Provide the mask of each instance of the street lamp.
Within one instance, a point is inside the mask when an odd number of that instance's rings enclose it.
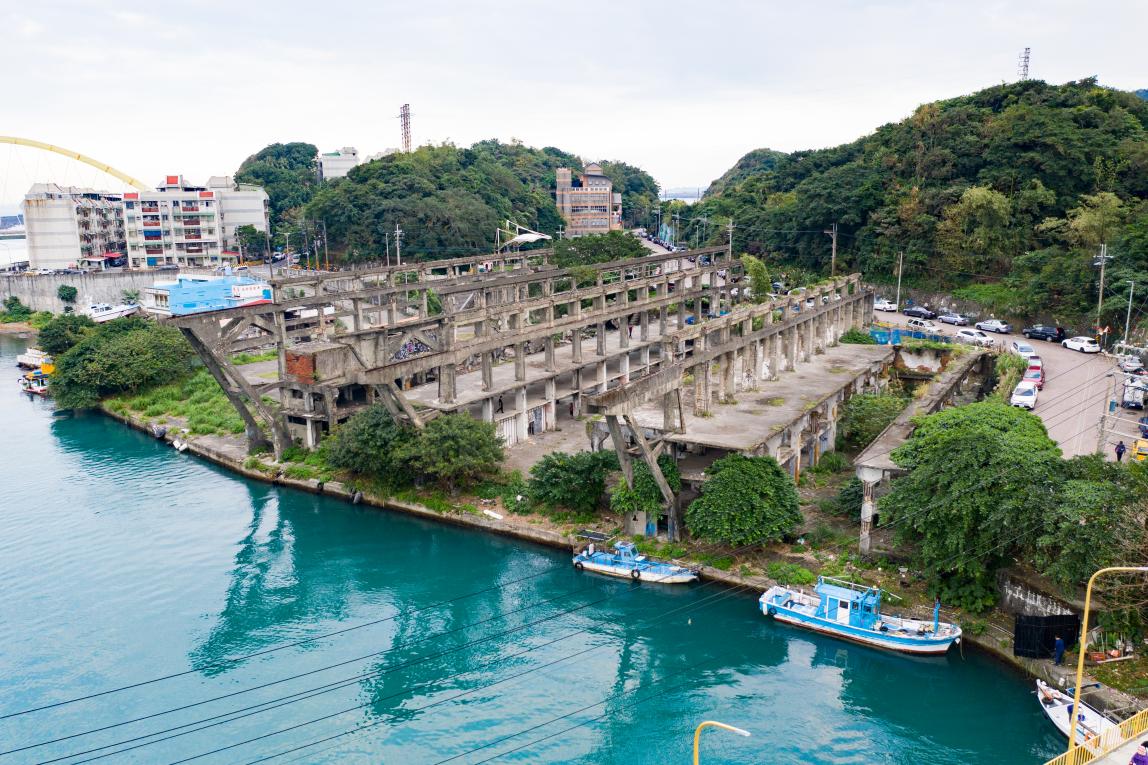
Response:
[[[1088,627],[1088,621],[1092,588],[1095,581],[1101,574],[1117,572],[1126,573],[1148,573],[1148,566],[1140,567],[1108,567],[1097,570],[1089,579],[1087,584],[1080,640],[1078,646],[1078,658],[1072,712],[1075,716],[1079,711],[1082,679]],[[1076,725],[1070,714],[1069,724],[1070,728],[1068,753],[1071,753],[1076,747]]]
[[[750,732],[746,730],[715,721],[704,721],[695,728],[693,751],[693,764],[698,765],[699,761],[699,741],[701,732],[705,727],[710,726],[716,727],[733,732],[745,737],[751,736]]]

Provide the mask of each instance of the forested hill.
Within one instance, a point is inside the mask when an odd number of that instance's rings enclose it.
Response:
[[[579,172],[585,163],[576,155],[551,147],[541,149],[487,139],[465,148],[451,145],[423,146],[408,154],[395,153],[355,167],[346,178],[319,183],[314,180],[314,147],[309,144],[273,144],[247,160],[238,174],[241,179],[266,184],[279,229],[298,227],[301,221],[322,221],[327,227],[331,249],[340,259],[362,261],[383,259],[389,243],[393,249],[395,225],[403,227],[403,252],[436,259],[492,251],[497,228],[507,220],[553,235],[563,224],[553,200],[556,167],[569,167]],[[631,221],[639,210],[657,205],[658,189],[652,176],[624,162],[599,163],[623,197],[623,211]],[[308,148],[311,153],[306,163],[299,160]]]
[[[1104,241],[1115,258],[1109,269],[1111,291],[1127,293],[1127,279],[1148,279],[1148,103],[1132,93],[1106,89],[1090,79],[1057,86],[1034,80],[993,87],[968,96],[926,104],[902,122],[883,126],[870,135],[840,147],[782,155],[764,149],[749,153],[717,182],[692,215],[732,216],[736,224],[736,248],[814,270],[827,270],[831,240],[822,232],[836,221],[839,227],[839,261],[877,280],[894,275],[898,251],[904,251],[907,280],[954,288],[976,284],[969,292],[998,310],[1076,320],[1096,304],[1096,276],[1091,257]]]

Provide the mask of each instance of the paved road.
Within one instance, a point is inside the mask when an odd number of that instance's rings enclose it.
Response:
[[[1033,340],[1028,342],[1037,350],[1045,363],[1046,381],[1034,411],[1044,421],[1050,435],[1060,446],[1066,458],[1096,451],[1099,421],[1115,378],[1106,377],[1117,368],[1111,358],[1101,354],[1084,354],[1066,349],[1055,343]],[[1110,433],[1106,436],[1105,455],[1112,460],[1114,445],[1122,438],[1130,448],[1135,440],[1137,414],[1118,408],[1115,414],[1118,419],[1109,418]],[[900,314],[877,312],[876,320],[904,326],[908,318]],[[1000,335],[988,333],[1005,347],[1014,340],[1024,340],[1020,333]],[[941,324],[943,334],[952,335],[956,328]]]

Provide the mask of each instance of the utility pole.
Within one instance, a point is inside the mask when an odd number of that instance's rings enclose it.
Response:
[[[835,276],[835,267],[837,247],[837,224],[836,222],[832,224],[831,229],[825,230],[824,233],[830,236],[832,240],[831,251],[831,277]]]
[[[391,264],[390,257],[390,233],[386,231],[384,235],[385,237],[386,266],[387,264],[388,268]]]
[[[728,247],[727,252],[731,261],[732,261],[732,254],[733,234],[735,227],[732,217],[727,225],[728,241]]]
[[[395,230],[396,250],[396,263],[398,266],[402,266],[401,255],[401,245],[403,234],[400,224],[396,224]]]
[[[274,277],[273,255],[271,242],[270,225],[269,220],[265,222],[265,256],[269,271],[269,279]]]
[[[292,263],[290,254],[289,243],[290,237],[292,232],[288,230],[285,234],[285,257],[288,263],[289,268]]]
[[[897,283],[895,300],[895,304],[900,311],[900,305],[901,283],[903,268],[903,251],[899,251],[898,256],[898,262]]]
[[[1129,281],[1130,287],[1128,303],[1126,315],[1125,330],[1123,338],[1123,342],[1127,344],[1129,335],[1130,317],[1134,287],[1134,281]]]
[[[323,232],[323,247],[324,251],[325,267],[327,271],[331,271],[328,246],[327,238],[328,240],[327,231],[325,220],[321,221]]]
[[[1100,270],[1097,317],[1096,331],[1098,336],[1102,333],[1101,316],[1104,292],[1105,274],[1106,262],[1112,258],[1107,255],[1107,245],[1104,243],[1100,245],[1100,252],[1093,266],[1099,265]]]

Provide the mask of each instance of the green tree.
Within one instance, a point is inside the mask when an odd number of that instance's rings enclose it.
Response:
[[[237,182],[262,186],[268,195],[272,221],[276,228],[284,223],[289,213],[300,208],[310,200],[318,184],[315,162],[318,151],[315,146],[307,143],[295,142],[285,144],[279,143],[271,144],[245,160],[234,175]]]
[[[244,257],[250,260],[262,258],[266,253],[267,236],[264,232],[257,229],[254,225],[244,224],[236,228],[236,235],[240,243]]]
[[[61,408],[91,408],[102,398],[116,393],[133,392],[174,381],[189,374],[194,353],[178,329],[138,318],[116,319],[101,326],[56,359],[56,370],[50,379],[51,393]]]
[[[744,268],[749,277],[753,302],[760,303],[767,301],[772,290],[772,281],[765,265],[759,258],[746,254],[742,254],[741,259]]]
[[[626,260],[643,257],[650,254],[639,239],[620,231],[613,231],[606,234],[585,236],[572,239],[563,239],[554,243],[554,264],[562,268],[590,265],[599,263]]]
[[[38,343],[40,348],[50,355],[59,356],[96,331],[97,324],[88,316],[73,314],[64,314],[52,318],[41,330],[38,337]]]
[[[57,291],[57,297],[62,301],[69,304],[74,303],[78,295],[78,291],[74,286],[68,285],[59,285]]]
[[[465,414],[450,414],[435,418],[403,449],[402,456],[418,474],[453,493],[496,471],[504,457],[504,447],[493,423],[479,421]]]
[[[686,513],[686,525],[695,537],[738,546],[776,541],[793,532],[802,521],[797,490],[791,477],[771,457],[750,457],[732,454],[714,462],[707,470],[707,480],[702,484],[702,495],[690,505]]]
[[[890,393],[876,393],[872,394],[858,394],[851,397],[843,404],[838,429],[838,438],[842,447],[850,449],[862,449],[869,445],[905,408],[908,403],[908,398]]]
[[[1085,195],[1080,198],[1081,205],[1068,211],[1069,229],[1073,240],[1082,247],[1093,249],[1099,245],[1111,241],[1122,227],[1127,217],[1127,211],[1122,200],[1112,192],[1102,192],[1092,195]]]
[[[375,478],[393,485],[401,485],[408,482],[402,454],[405,446],[415,435],[410,429],[398,425],[382,405],[374,405],[354,415],[334,431],[326,446],[326,461],[333,467],[346,470],[356,474]]]
[[[916,544],[931,586],[946,601],[976,612],[995,601],[994,572],[1017,550],[1023,548],[1040,534],[1043,515],[1056,499],[1061,459],[1059,449],[1046,433],[1043,423],[1036,415],[996,402],[982,402],[949,409],[920,419],[912,437],[890,455],[896,464],[909,472],[893,482],[891,492],[879,501],[883,522],[896,524],[900,540]]]
[[[957,203],[947,208],[937,231],[938,244],[943,255],[943,267],[957,273],[977,273],[987,266],[990,272],[1003,273],[1010,268],[1015,249],[1016,236],[1012,228],[1012,207],[1010,199],[1006,195],[987,187],[975,186],[966,190]]]
[[[596,510],[605,491],[606,479],[610,469],[617,467],[617,456],[612,452],[598,452],[583,451],[575,453],[552,452],[546,455],[530,469],[529,494],[535,502],[552,507],[563,507],[578,513],[587,513]]]
[[[610,501],[611,510],[621,515],[637,512],[645,512],[648,517],[656,518],[661,516],[664,508],[664,498],[651,471],[644,461],[634,461],[633,466],[633,485],[628,487],[624,480],[617,483],[612,491]],[[681,479],[675,458],[663,453],[658,458],[657,463],[669,487],[675,494],[681,491]],[[616,456],[613,464],[617,466]]]

